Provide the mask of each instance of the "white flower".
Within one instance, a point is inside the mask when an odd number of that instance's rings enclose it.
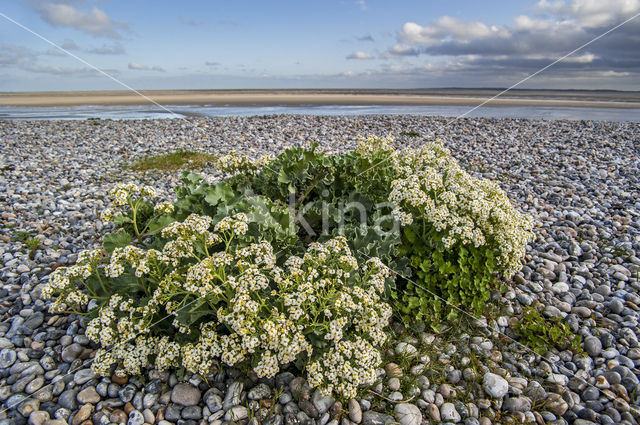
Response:
[[[157,213],[166,214],[170,214],[174,211],[174,207],[172,203],[164,201],[162,202],[156,203],[154,207],[154,211]]]

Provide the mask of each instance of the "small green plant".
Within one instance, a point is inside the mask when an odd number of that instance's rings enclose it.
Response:
[[[40,246],[40,241],[37,235],[34,235],[35,231],[15,231],[12,237],[11,236],[11,241],[16,242],[23,242],[28,249],[28,255],[29,259],[33,260],[37,251]]]
[[[567,324],[556,318],[544,318],[536,308],[531,307],[527,307],[521,320],[516,323],[514,330],[520,337],[524,344],[539,354],[543,354],[553,348],[560,350],[571,350],[575,352],[581,352],[581,337],[571,331]]]
[[[184,168],[195,169],[200,169],[215,160],[217,156],[205,153],[180,149],[174,152],[146,157],[139,160],[132,165],[132,169],[139,171],[156,170],[169,171],[173,171]]]
[[[29,251],[28,250],[28,255],[29,259],[33,260],[35,257],[35,255],[40,246],[40,242],[39,238],[36,236],[26,240],[25,243]]]
[[[415,131],[411,130],[412,131],[404,131],[400,132],[400,135],[411,137],[419,137],[420,135],[421,134]]]
[[[32,231],[26,231],[18,230],[14,232],[12,238],[11,236],[11,241],[14,242],[26,242],[26,241],[34,236],[34,232]]]

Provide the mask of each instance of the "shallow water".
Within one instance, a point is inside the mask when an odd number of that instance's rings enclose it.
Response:
[[[175,105],[166,107],[167,111],[155,106],[86,106],[62,107],[0,107],[0,119],[33,120],[81,120],[89,118],[112,119],[142,119],[173,118],[195,116],[248,116],[282,114],[313,115],[370,115],[375,114],[436,116],[457,117],[470,111],[473,107],[465,106],[407,106],[381,105],[359,106],[330,105],[272,106],[241,106]],[[518,118],[556,120],[562,119],[575,120],[626,121],[640,122],[640,109],[596,108],[561,107],[544,107],[525,106],[521,107],[481,107],[470,112],[464,117]]]

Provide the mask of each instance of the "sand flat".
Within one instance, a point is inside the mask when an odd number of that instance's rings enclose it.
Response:
[[[153,90],[136,92],[128,91],[42,92],[0,93],[0,106],[16,106],[27,107],[50,106],[109,105],[150,105],[154,102],[163,105],[259,106],[341,105],[440,105],[473,106],[480,105],[499,92],[488,90],[419,90],[413,91],[397,90],[204,90]],[[507,93],[486,103],[486,106],[548,106],[571,107],[625,108],[640,108],[640,94],[635,93],[597,92],[577,92],[521,91]]]

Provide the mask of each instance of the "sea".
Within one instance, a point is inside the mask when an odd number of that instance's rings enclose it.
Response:
[[[629,122],[640,122],[640,109],[596,108],[546,106],[498,107],[480,107],[476,109],[468,106],[407,106],[381,105],[359,106],[329,105],[271,106],[223,106],[201,105],[167,105],[164,110],[156,106],[85,106],[63,107],[0,107],[0,119],[17,120],[72,120],[101,119],[124,120],[198,117],[255,116],[286,114],[330,116],[343,115],[349,116],[364,115],[412,115],[423,116],[505,118],[553,120],[589,120]]]

